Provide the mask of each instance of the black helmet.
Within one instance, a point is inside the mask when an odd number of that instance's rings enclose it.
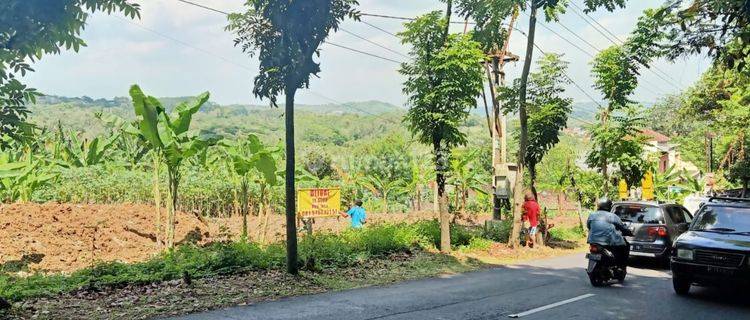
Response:
[[[611,200],[605,196],[605,197],[600,198],[597,202],[597,210],[610,212],[613,204]]]

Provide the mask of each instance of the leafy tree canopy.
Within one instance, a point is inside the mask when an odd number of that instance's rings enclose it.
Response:
[[[646,64],[655,57],[664,56],[673,60],[678,57],[693,54],[699,54],[705,52],[715,60],[731,69],[746,70],[750,54],[750,28],[747,24],[750,20],[750,6],[746,0],[668,0],[661,8],[646,10],[638,22],[631,38],[633,52],[640,55]]]
[[[446,23],[439,11],[435,11],[406,24],[406,30],[400,34],[404,43],[412,45],[413,62],[402,65],[400,72],[407,77],[403,91],[409,96],[408,100],[411,107],[405,119],[409,128],[419,141],[445,150],[466,143],[466,135],[459,130],[459,126],[468,117],[470,108],[476,106],[476,98],[481,90],[482,82],[482,70],[479,63],[485,59],[478,43],[471,40],[469,36],[451,34],[448,38],[444,47],[435,39],[441,39]]]
[[[629,97],[634,91],[637,86],[637,70],[633,65],[627,54],[621,46],[613,46],[601,51],[595,58],[592,63],[592,74],[594,77],[594,87],[602,92],[605,98],[609,102],[608,111],[613,111],[624,107],[633,102]]]
[[[62,48],[78,51],[85,43],[80,35],[90,14],[97,11],[103,11],[109,13],[120,11],[132,18],[139,17],[139,5],[127,0],[5,0],[0,3],[0,134],[17,140],[29,132],[24,120],[28,114],[25,103],[31,101],[40,93],[18,81],[18,77],[33,71],[30,64],[40,59],[46,54],[59,54]]]
[[[534,168],[551,148],[559,142],[559,132],[566,126],[573,100],[562,96],[569,81],[565,74],[568,63],[562,60],[559,54],[546,54],[538,60],[539,67],[537,71],[530,74],[528,88],[527,108],[529,115],[528,129],[529,141],[526,152],[526,162],[535,175]],[[499,99],[504,102],[505,113],[517,112],[519,107],[518,94],[521,80],[515,79],[513,86],[499,89]]]
[[[331,30],[337,30],[342,20],[347,16],[358,20],[358,14],[354,7],[359,3],[355,0],[304,0],[298,1],[248,0],[245,5],[250,9],[244,13],[236,13],[229,16],[230,22],[226,29],[236,33],[235,45],[240,46],[243,51],[253,55],[257,54],[260,61],[260,74],[255,78],[253,92],[256,97],[269,98],[274,105],[278,95],[286,93],[285,90],[294,90],[308,87],[311,75],[317,75],[320,71],[320,64],[314,61],[313,56],[320,54],[320,46],[328,36]]]

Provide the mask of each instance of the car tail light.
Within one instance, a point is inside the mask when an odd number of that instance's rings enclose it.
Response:
[[[590,252],[593,253],[597,253],[598,251],[598,247],[595,245],[591,244],[590,247]]]
[[[649,237],[657,237],[655,236],[661,237],[665,237],[668,235],[667,230],[664,226],[654,226],[652,227],[648,227],[647,232]]]

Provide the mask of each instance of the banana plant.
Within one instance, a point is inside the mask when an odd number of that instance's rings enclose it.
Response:
[[[13,161],[8,153],[2,153],[0,156],[0,192],[4,201],[12,201],[29,202],[34,191],[44,186],[59,175],[54,170],[54,166],[46,162],[42,159],[34,158],[31,154],[27,155],[25,160],[17,161]]]
[[[70,142],[63,147],[64,154],[63,158],[69,166],[76,167],[86,167],[104,163],[107,159],[105,154],[110,150],[120,137],[119,132],[107,138],[101,137],[97,137],[90,140],[86,139],[80,140],[75,133],[70,133]]]
[[[248,192],[250,179],[256,174],[259,174],[259,179],[255,180],[260,185],[259,213],[262,214],[267,201],[266,191],[269,186],[273,186],[278,185],[276,160],[273,156],[281,151],[277,148],[270,148],[264,145],[256,135],[250,134],[245,140],[237,142],[225,142],[224,145],[234,173],[236,174],[238,186],[240,190],[239,200],[240,210],[243,220],[242,234],[241,237],[244,242],[248,239],[248,231],[247,216],[249,211],[248,200],[249,196]]]
[[[154,97],[145,95],[138,85],[133,85],[130,90],[130,94],[135,111],[137,128],[151,150],[154,158],[155,177],[158,177],[159,160],[166,165],[168,176],[168,196],[167,207],[168,211],[165,238],[166,245],[170,248],[174,247],[175,212],[178,204],[178,190],[181,177],[180,167],[184,160],[196,155],[206,148],[216,143],[219,139],[214,135],[197,135],[189,131],[193,116],[209,100],[209,92],[199,95],[196,100],[189,103],[184,102],[175,107],[173,115],[168,114],[160,102]]]
[[[478,193],[487,194],[486,187],[486,178],[481,174],[481,170],[477,170],[475,163],[479,155],[476,149],[472,151],[458,151],[454,152],[454,156],[450,159],[450,176],[447,183],[455,187],[456,205],[462,212],[466,210],[469,193],[472,190]]]
[[[382,197],[384,214],[389,212],[388,200],[390,196],[401,194],[406,192],[404,189],[405,181],[401,179],[388,180],[375,176],[367,176],[363,178],[362,185],[370,191],[373,195]]]

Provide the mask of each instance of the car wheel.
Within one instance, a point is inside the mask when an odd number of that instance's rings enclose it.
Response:
[[[691,281],[688,279],[677,277],[673,277],[673,287],[675,292],[679,295],[688,295],[691,285]]]

